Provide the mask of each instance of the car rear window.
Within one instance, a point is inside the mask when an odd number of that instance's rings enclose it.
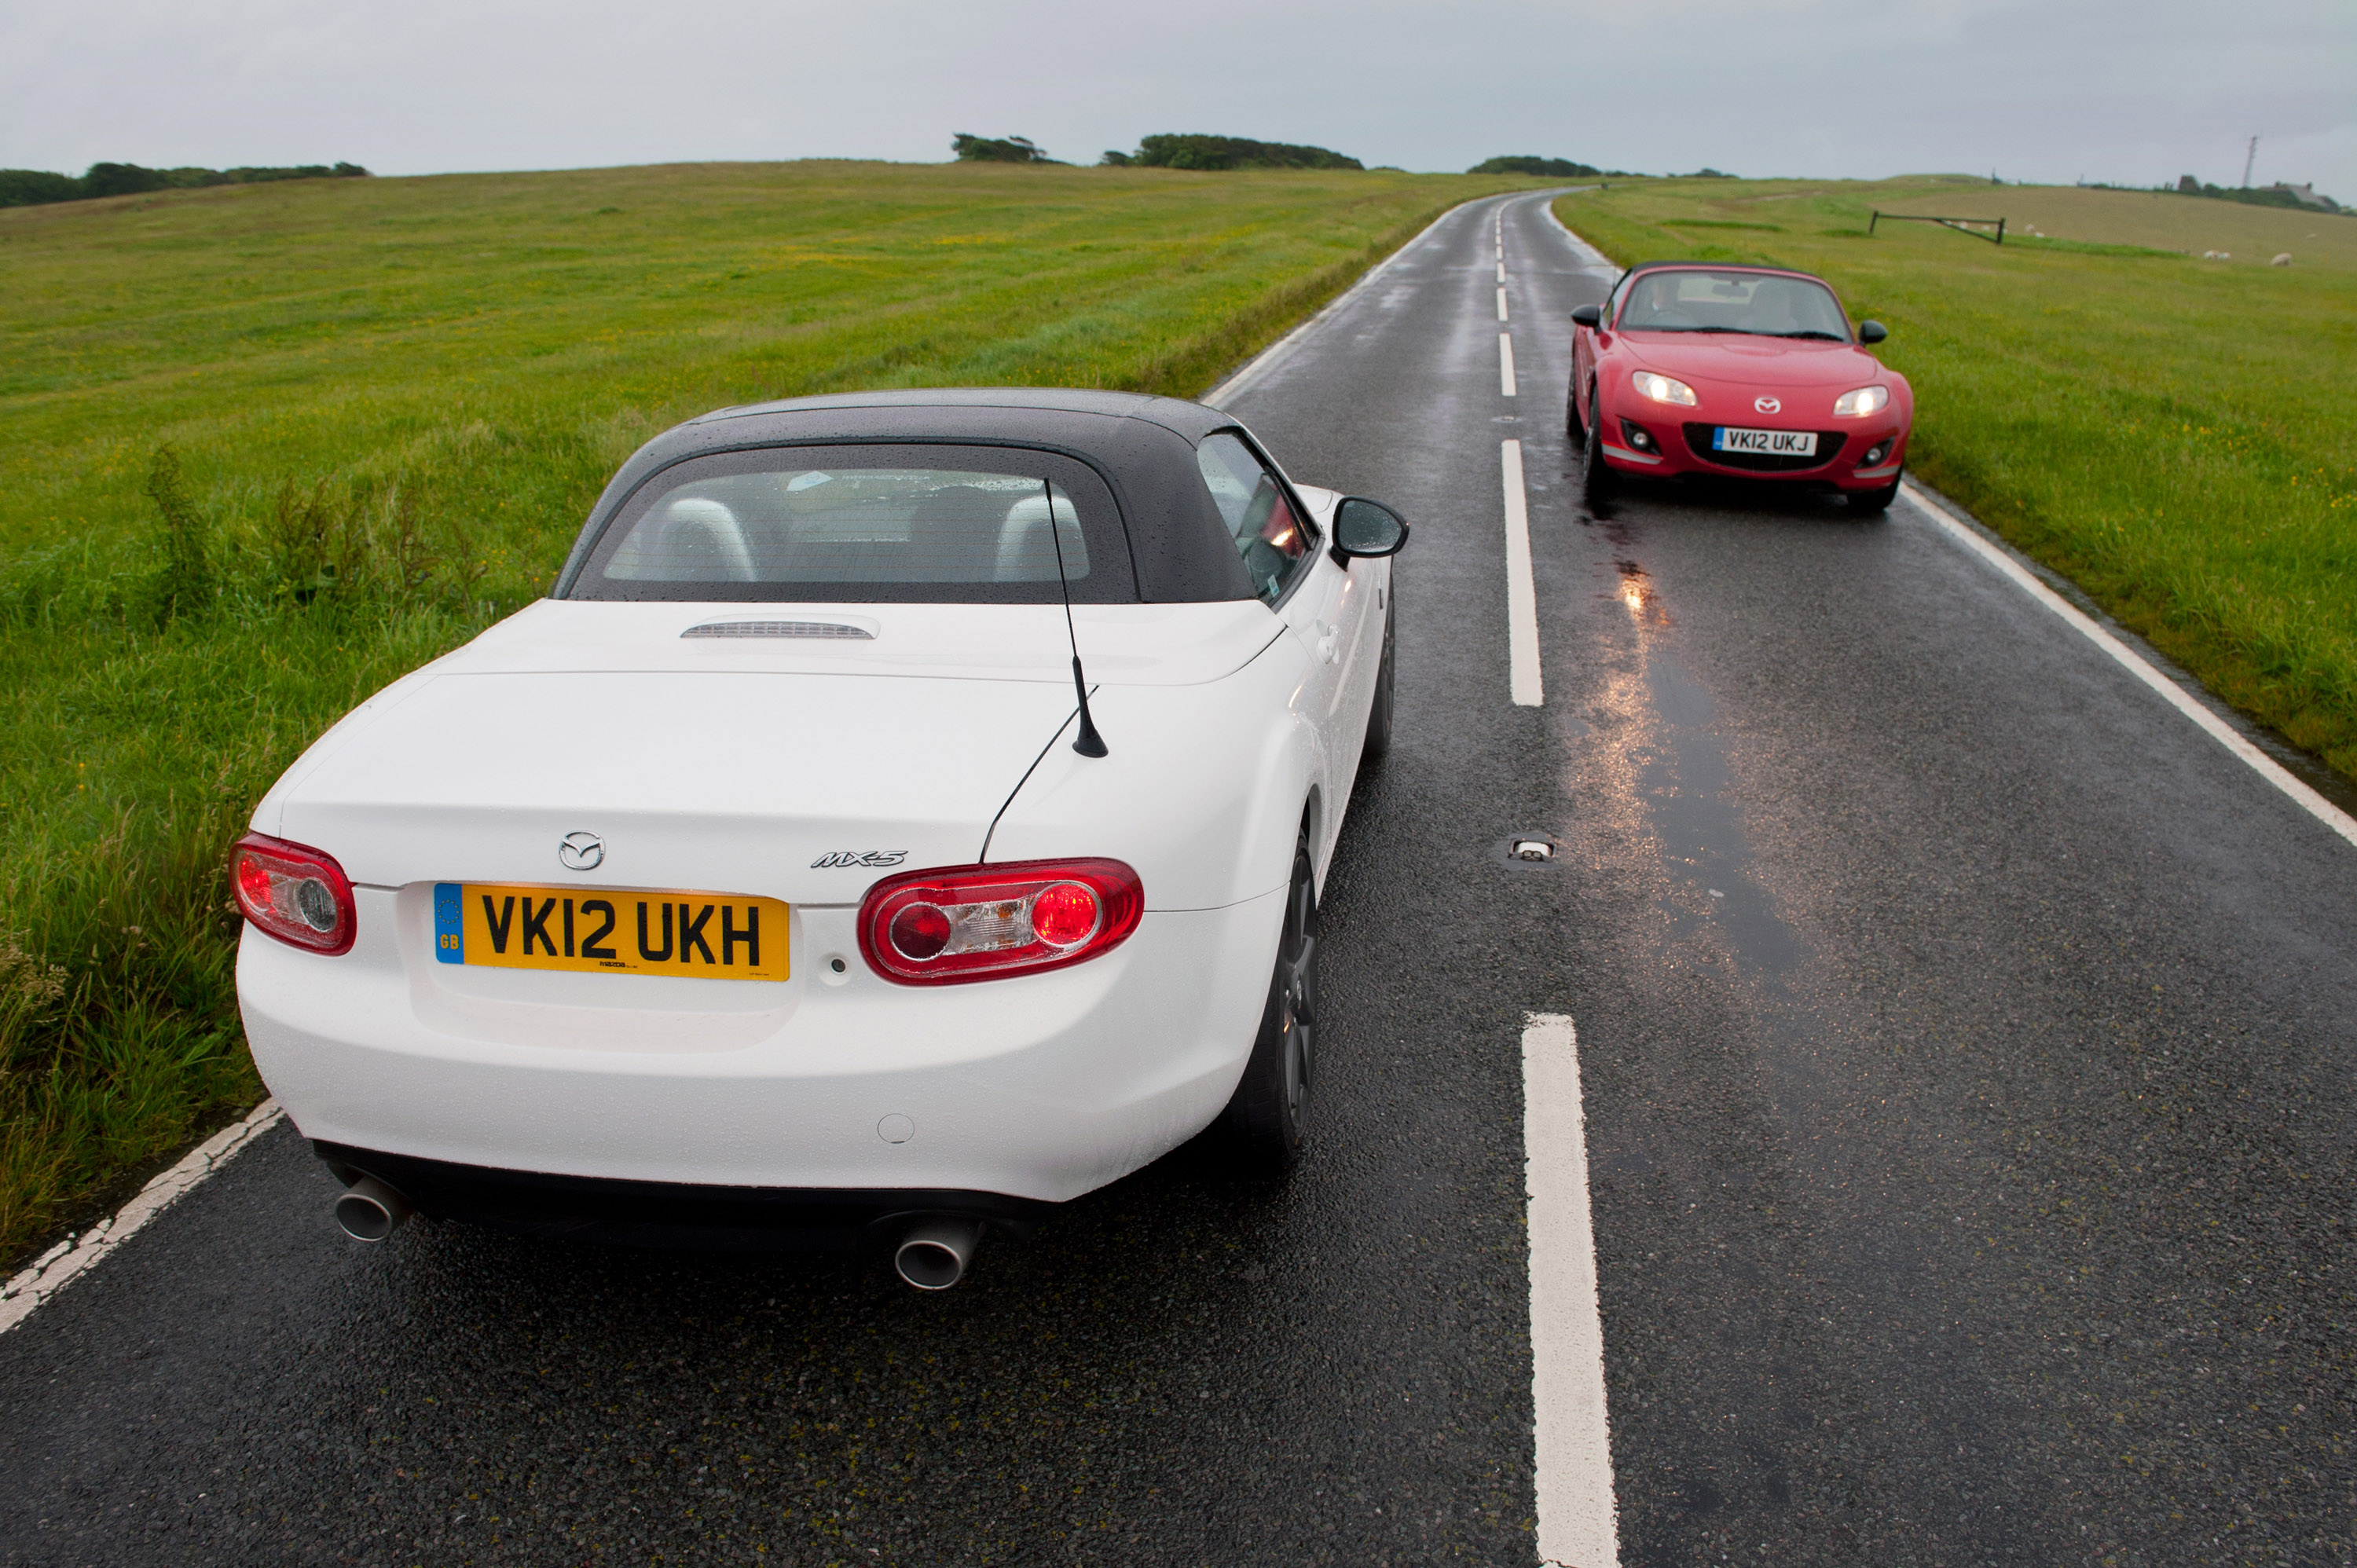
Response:
[[[1058,602],[1067,583],[1075,602],[1126,602],[1136,598],[1125,535],[1110,491],[1089,466],[1055,454],[1004,446],[783,446],[713,456],[674,465],[643,482],[605,528],[570,593],[574,598],[773,601]]]
[[[1642,273],[1631,286],[1616,324],[1620,330],[1734,333],[1850,341],[1850,333],[1841,307],[1829,289],[1813,280],[1747,272],[1663,269]]]

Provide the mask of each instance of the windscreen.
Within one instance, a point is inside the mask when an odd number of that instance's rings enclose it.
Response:
[[[1663,269],[1645,273],[1635,280],[1616,325],[1621,330],[1721,333],[1850,341],[1850,329],[1831,290],[1811,280],[1747,272]]]
[[[1085,464],[1015,447],[881,446],[774,448],[695,459],[666,469],[640,487],[604,532],[570,593],[576,598],[856,602],[1058,602],[1067,583],[1074,602],[1126,602],[1136,597],[1125,541],[1109,491]]]

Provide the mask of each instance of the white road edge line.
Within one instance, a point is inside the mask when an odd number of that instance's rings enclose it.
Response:
[[[1499,349],[1501,396],[1516,396],[1516,379],[1511,334],[1500,333],[1499,338]]]
[[[242,1121],[224,1129],[156,1177],[110,1219],[58,1244],[0,1287],[0,1334],[11,1329],[192,1188],[219,1169],[284,1117],[275,1099],[266,1099]]]
[[[1581,266],[1587,270],[1617,278],[1624,270],[1568,228],[1555,212],[1553,199],[1542,203],[1547,218],[1569,242]]]
[[[1497,318],[1502,323],[1508,320],[1508,306],[1506,289],[1501,285],[1496,291]]]
[[[1926,517],[2066,622],[2275,787],[2351,844],[2357,845],[2357,821],[2287,770],[2192,697],[2168,676],[1941,504],[1910,482],[1902,481],[1901,491]]]
[[[1600,1314],[1576,1028],[1570,1015],[1529,1013],[1523,1034],[1531,1338],[1534,1359],[1534,1469],[1538,1560],[1551,1568],[1618,1568],[1617,1523]]]
[[[1438,216],[1414,238],[1377,263],[1341,295],[1246,363],[1197,401],[1217,408],[1268,374],[1292,354],[1303,339],[1331,317],[1344,309],[1397,262],[1424,242],[1438,228],[1467,208],[1493,198],[1477,198],[1458,205]]]
[[[1506,550],[1510,659],[1510,696],[1514,705],[1539,706],[1543,704],[1540,647],[1522,447],[1518,438],[1501,442]]]

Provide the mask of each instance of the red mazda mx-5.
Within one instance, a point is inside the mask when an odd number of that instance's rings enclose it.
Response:
[[[1648,263],[1626,272],[1603,305],[1575,309],[1575,354],[1566,426],[1575,441],[1585,442],[1582,491],[1592,510],[1609,499],[1619,475],[1706,475],[1778,481],[1841,491],[1853,510],[1879,513],[1896,498],[1912,413],[1911,389],[1863,347],[1888,336],[1878,322],[1862,321],[1855,333],[1832,288],[1810,274],[1776,269],[1691,263]]]

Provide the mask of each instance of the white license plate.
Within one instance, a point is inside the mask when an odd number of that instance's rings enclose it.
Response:
[[[1777,456],[1810,456],[1815,455],[1817,436],[1815,432],[1716,427],[1712,445],[1715,450]]]

